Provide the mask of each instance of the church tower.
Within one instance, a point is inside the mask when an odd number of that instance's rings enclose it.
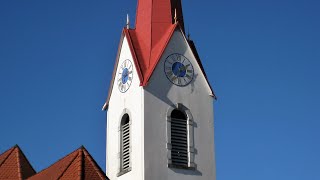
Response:
[[[214,147],[213,112],[213,103],[216,98],[206,76],[194,43],[185,34],[181,0],[138,0],[135,28],[125,27],[122,32],[112,79],[107,100],[103,108],[107,113],[107,176],[112,180],[216,180]]]

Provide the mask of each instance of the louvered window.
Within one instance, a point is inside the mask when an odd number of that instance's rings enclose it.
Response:
[[[121,172],[125,172],[130,170],[130,122],[129,115],[127,114],[125,114],[122,119],[121,124],[121,155],[120,170]]]
[[[187,116],[181,111],[176,109],[172,111],[171,116],[171,155],[172,165],[179,167],[188,167],[188,135],[187,120]]]

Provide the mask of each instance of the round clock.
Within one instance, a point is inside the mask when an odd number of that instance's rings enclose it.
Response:
[[[119,91],[123,93],[127,91],[129,88],[132,82],[133,76],[133,66],[132,62],[128,59],[126,59],[121,65],[118,71],[118,75],[117,80]]]
[[[180,54],[175,53],[170,55],[166,58],[164,65],[164,70],[167,78],[174,84],[180,86],[185,86],[189,84],[192,80],[194,75],[194,70],[192,65],[190,61],[184,56]]]

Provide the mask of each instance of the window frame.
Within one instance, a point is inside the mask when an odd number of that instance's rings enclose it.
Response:
[[[196,170],[197,164],[194,162],[196,151],[194,144],[194,129],[195,125],[193,117],[190,110],[182,104],[180,103],[176,103],[178,104],[169,107],[167,111],[166,122],[167,120],[167,129],[166,127],[167,133],[167,147],[166,145],[167,151],[167,163],[169,168],[188,169],[192,170]],[[183,166],[176,165],[172,163],[171,152],[172,148],[171,139],[171,123],[172,121],[171,114],[173,110],[179,110],[183,112],[187,117],[187,132],[188,156],[188,163],[187,167]]]
[[[118,136],[118,143],[119,141],[118,150],[118,170],[117,177],[118,177],[131,171],[132,169],[132,117],[130,112],[128,109],[124,109],[119,119]],[[122,125],[124,120],[124,116],[127,115],[129,119],[129,123],[128,121],[129,127],[129,164],[129,168],[125,169],[123,169],[123,163],[122,165],[123,157],[123,153],[122,155],[123,150],[122,149]]]

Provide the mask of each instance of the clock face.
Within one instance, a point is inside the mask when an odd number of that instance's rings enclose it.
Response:
[[[174,53],[176,54],[172,54],[167,57],[164,64],[164,70],[167,77],[173,84],[180,86],[185,86],[189,84],[192,80],[194,75],[194,70],[192,65],[190,61],[184,56],[180,54]]]
[[[128,59],[121,64],[121,65],[118,71],[117,82],[118,87],[119,91],[123,93],[127,91],[129,88],[132,82],[133,76],[133,66],[132,62]]]

